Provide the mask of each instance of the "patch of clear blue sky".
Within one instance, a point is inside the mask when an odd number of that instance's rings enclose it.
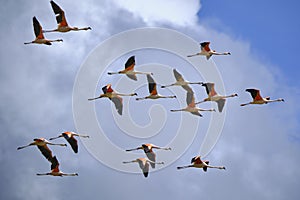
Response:
[[[198,15],[201,21],[207,21],[216,22],[211,25],[221,31],[217,24],[222,24],[221,28],[225,28],[235,37],[250,42],[251,46],[251,51],[265,62],[280,68],[281,72],[284,72],[285,80],[289,85],[300,86],[299,74],[300,70],[298,57],[300,52],[299,48],[300,24],[300,14],[299,10],[300,6],[300,1],[294,0],[281,1],[265,0],[228,0],[224,1],[216,0],[203,0],[201,3],[202,7]]]

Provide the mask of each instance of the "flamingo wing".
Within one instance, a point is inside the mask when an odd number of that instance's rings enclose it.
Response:
[[[147,74],[147,78],[148,84],[149,93],[152,95],[156,95],[157,94],[156,85],[155,81],[154,80],[151,76],[152,75]]]
[[[143,173],[144,176],[147,177],[148,177],[149,171],[149,163],[147,162],[146,161],[142,169]]]
[[[173,69],[173,73],[176,80],[179,81],[184,81],[184,80],[181,74],[175,69]]]
[[[113,91],[112,87],[111,89],[111,84],[107,84],[106,86],[102,87],[102,90],[104,94],[108,93],[112,93]]]
[[[194,93],[191,87],[187,85],[182,85],[182,88],[186,90],[186,91],[190,93]]]
[[[33,24],[35,36],[39,39],[44,39],[43,33],[42,31],[42,27],[36,17],[33,17]]]
[[[125,69],[128,70],[133,70],[135,65],[135,56],[131,56],[127,61],[125,64]]]
[[[58,25],[61,26],[68,26],[65,16],[64,12],[54,1],[50,1],[51,5],[52,8],[56,16],[56,20]]]
[[[202,163],[201,158],[200,160],[200,156],[196,156],[191,159],[191,164],[195,163],[199,164]]]
[[[201,50],[204,51],[209,52],[210,50],[209,46],[210,42],[202,42],[201,44],[200,42],[201,48]]]
[[[206,93],[207,91],[208,96],[213,96],[217,95],[217,94],[214,88],[214,83],[203,83],[202,86],[204,86],[206,89]]]
[[[55,155],[51,161],[51,170],[54,172],[59,172],[59,163],[56,157]]]
[[[188,92],[187,91],[186,101],[187,105],[191,107],[195,107],[195,102],[194,93]]]
[[[50,162],[52,162],[53,156],[51,150],[49,149],[47,145],[42,145],[44,146],[37,146],[40,151],[46,159]]]
[[[207,166],[205,166],[204,168],[203,166],[203,171],[206,172],[207,172]],[[209,165],[209,161],[203,161],[208,165]]]
[[[247,92],[249,92],[254,100],[262,100],[262,98],[260,94],[260,91],[256,89],[246,89]]]
[[[152,150],[151,152],[147,152],[146,155],[149,159],[151,161],[156,162],[156,155]],[[154,168],[155,168],[155,163],[152,163],[150,162],[151,167]]]
[[[221,112],[222,112],[223,109],[226,101],[226,99],[218,99],[220,100],[216,101],[218,105],[218,111]]]
[[[71,146],[74,152],[77,153],[78,153],[78,143],[75,137],[71,135],[65,134],[63,134],[63,136],[68,142]]]
[[[114,104],[117,111],[121,116],[122,114],[123,107],[122,98],[119,96],[115,96],[117,97],[112,97],[111,100]]]
[[[134,74],[126,74],[127,77],[133,80],[137,81],[137,76]]]

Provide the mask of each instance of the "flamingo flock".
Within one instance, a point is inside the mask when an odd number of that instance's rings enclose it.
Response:
[[[159,88],[166,88],[176,86],[181,87],[186,93],[186,102],[187,106],[183,108],[170,110],[170,112],[187,112],[199,117],[204,117],[200,112],[216,112],[215,108],[206,109],[195,106],[199,104],[210,101],[216,102],[219,113],[222,113],[225,105],[226,99],[239,96],[235,93],[228,95],[219,95],[215,89],[215,83],[198,81],[191,82],[184,79],[182,74],[177,71],[174,67],[172,71],[176,81],[167,85],[163,85]],[[56,18],[57,28],[50,30],[44,30],[35,16],[33,19],[33,27],[36,38],[30,42],[26,42],[23,44],[39,44],[52,45],[53,42],[62,42],[62,39],[55,39],[51,40],[45,38],[43,33],[54,32],[59,32],[63,33],[71,31],[91,30],[91,27],[85,27],[81,28],[69,26],[67,22],[64,10],[57,4],[51,0],[50,3]],[[154,100],[163,98],[168,99],[181,98],[174,95],[168,96],[159,94],[157,90],[157,84],[154,80],[152,72],[135,71],[135,56],[133,55],[127,59],[123,70],[106,73],[109,75],[124,74],[133,81],[137,81],[137,75],[145,75],[147,80],[149,96],[135,98],[136,101],[151,99]],[[48,145],[67,146],[65,143],[53,143],[44,138],[35,138],[30,144],[16,148],[19,150],[32,146],[37,146],[39,150],[51,165],[51,171],[46,173],[37,173],[38,176],[78,176],[78,173],[65,173],[60,171],[58,159],[53,154]],[[157,162],[157,155],[153,150],[171,150],[171,147],[162,147],[149,143],[145,143],[138,147],[124,150],[128,152],[140,150],[144,151],[146,157],[139,158],[129,161],[123,161],[123,164],[134,163],[138,163],[144,177],[148,177],[150,168],[154,169],[158,163],[159,166],[165,163],[163,161]],[[136,92],[128,93],[120,93],[112,89],[112,85],[109,83],[102,87],[102,93],[97,97],[88,98],[88,102],[102,98],[107,98],[112,101],[115,106],[116,111],[121,117],[123,112],[123,101],[122,96],[138,96]],[[270,97],[261,97],[259,89],[248,88],[245,92],[249,92],[253,100],[251,102],[240,104],[240,106],[244,106],[252,104],[256,104],[260,105],[275,102],[284,102],[282,98],[271,100]],[[225,166],[216,166],[210,165],[208,160],[201,160],[201,155],[196,155],[191,160],[191,164],[177,167],[178,170],[189,168],[202,168],[205,173],[209,167],[210,168],[225,170]],[[84,135],[69,131],[70,132],[64,132],[55,137],[48,139],[53,140],[63,137],[69,144],[76,155],[78,152],[78,142],[75,137],[89,138],[89,135]],[[205,56],[208,61],[214,55],[231,55],[231,52],[218,52],[209,48],[210,42],[200,42],[201,51],[195,54],[187,55],[188,58],[196,56]],[[193,90],[191,85],[199,85],[204,87],[208,96],[201,101],[196,102],[195,97],[196,90]]]

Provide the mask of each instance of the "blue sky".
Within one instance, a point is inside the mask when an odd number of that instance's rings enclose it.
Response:
[[[0,199],[90,199],[94,198],[109,199],[130,199],[143,196],[143,199],[189,199],[202,197],[209,199],[287,199],[299,199],[300,157],[299,114],[300,108],[298,102],[299,96],[298,63],[297,56],[299,40],[299,3],[295,1],[202,1],[190,0],[148,1],[116,0],[56,1],[65,11],[70,25],[79,26],[92,26],[92,31],[60,34],[54,33],[45,35],[48,39],[63,38],[64,42],[50,46],[40,45],[23,46],[23,42],[34,39],[32,17],[36,16],[46,30],[56,27],[55,19],[48,1],[33,0],[29,1],[3,1],[0,9],[3,22],[1,35],[0,81],[2,97],[0,108],[1,145],[0,170]],[[191,158],[199,153],[212,116],[224,116],[218,113],[203,113],[204,117],[200,119],[187,113],[170,113],[168,109],[175,109],[185,106],[185,93],[179,88],[164,90],[158,87],[159,93],[166,95],[174,93],[180,97],[172,102],[163,100],[140,102],[124,97],[125,106],[124,116],[120,117],[106,98],[92,103],[86,100],[92,96],[74,96],[74,89],[84,63],[93,55],[97,57],[95,62],[91,62],[91,69],[100,74],[98,84],[89,85],[89,80],[77,83],[98,95],[102,86],[109,82],[117,85],[113,87],[120,92],[126,93],[123,82],[129,85],[142,96],[147,95],[146,78],[140,75],[137,83],[120,76],[105,76],[106,72],[120,69],[133,52],[136,56],[137,69],[142,71],[155,70],[154,79],[160,84],[166,84],[174,80],[170,73],[173,68],[177,68],[188,81],[204,80],[203,72],[211,72],[216,66],[225,86],[216,85],[216,90],[223,94],[239,93],[238,97],[230,99],[226,102],[225,123],[219,140],[211,152],[205,157],[213,165],[226,165],[226,171],[210,170],[206,173],[199,169],[189,169],[177,171],[175,167],[188,164]],[[198,42],[211,40],[211,48],[220,51],[231,51],[231,56],[215,56],[209,61],[202,57],[187,59],[176,54],[158,49],[137,49],[119,55],[107,66],[102,66],[107,60],[102,55],[110,56],[127,45],[125,41],[101,52],[101,44],[116,34],[129,30],[146,27],[161,27],[177,31],[189,38],[186,44],[170,39],[172,44],[186,53],[196,53],[199,49]],[[49,138],[57,135],[63,131],[73,131],[91,135],[90,139],[79,140],[79,153],[75,155],[69,147],[50,147],[60,162],[60,169],[65,172],[77,172],[79,177],[38,177],[34,174],[50,171],[50,164],[41,155],[36,147],[16,151],[17,147],[27,144],[37,137]],[[145,155],[141,152],[127,154],[122,150],[138,146],[144,142],[151,142],[163,146],[173,145],[172,138],[179,138],[189,146],[184,150],[177,145],[172,146],[172,152],[158,152],[158,159],[165,161],[166,165],[162,170],[152,171],[147,179],[142,176],[136,164],[122,166],[122,161]],[[74,102],[82,102],[90,110],[95,109],[95,114],[107,137],[123,154],[117,155],[100,140],[97,140],[98,131],[84,132],[74,118]],[[259,106],[239,107],[240,104],[250,101],[252,97],[244,90],[249,87],[261,88],[262,95],[274,98],[285,98],[285,102]],[[197,101],[205,98],[205,90],[200,86],[193,86]],[[132,133],[128,135],[128,126],[137,123],[136,127]],[[88,123],[94,121],[83,114],[80,119]],[[209,103],[200,105],[206,109],[217,105]],[[109,159],[109,163],[99,159],[98,153]],[[182,123],[190,126],[183,131],[179,131]],[[139,134],[152,135],[148,138],[140,138]],[[153,134],[147,127],[156,126]],[[143,41],[143,37],[137,37],[138,41]],[[176,161],[169,161],[176,156]],[[123,168],[118,170],[113,165]],[[158,122],[164,120],[163,126]],[[102,75],[100,69],[105,69]],[[209,77],[210,81],[215,77]]]

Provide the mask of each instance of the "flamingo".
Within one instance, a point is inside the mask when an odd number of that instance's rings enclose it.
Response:
[[[77,141],[74,136],[82,137],[85,138],[89,138],[89,136],[87,135],[80,135],[76,133],[72,132],[63,132],[62,134],[56,137],[51,138],[48,140],[53,140],[58,138],[63,137],[68,141],[72,148],[75,153],[78,153],[78,146]]]
[[[171,149],[170,147],[162,147],[156,146],[152,144],[148,144],[150,143],[146,144],[143,144],[139,147],[132,149],[125,150],[128,151],[140,150],[140,149],[144,150],[145,153],[149,160],[153,161],[154,162],[150,163],[152,168],[155,168],[156,156],[156,155],[153,151],[153,149],[172,150]]]
[[[241,106],[243,106],[251,104],[266,104],[272,102],[282,102],[280,101],[284,102],[284,99],[281,98],[273,100],[270,100],[270,97],[264,97],[266,98],[261,97],[260,92],[260,90],[256,89],[246,89],[246,91],[250,93],[253,99],[253,101],[248,103],[241,104]]]
[[[102,94],[98,97],[88,99],[89,101],[98,99],[99,98],[103,98],[105,97],[110,99],[115,105],[115,107],[120,115],[122,115],[122,111],[123,107],[122,98],[119,96],[137,96],[137,93],[125,94],[118,93],[114,91],[111,87],[111,84],[108,84],[102,88],[103,94]]]
[[[184,111],[189,112],[194,115],[196,115],[202,117],[202,115],[198,112],[201,111],[214,111],[214,112],[217,110],[213,109],[207,109],[197,108],[195,104],[195,102],[194,93],[188,92],[187,93],[186,101],[187,103],[187,107],[186,107],[182,109],[174,110],[170,110],[171,112]]]
[[[161,88],[164,88],[172,86],[180,86],[188,92],[193,92],[191,88],[187,85],[192,84],[201,84],[204,82],[191,82],[185,81],[182,75],[175,69],[173,69],[173,73],[176,80],[176,82],[174,83],[169,85],[161,86]]]
[[[79,27],[70,27],[67,22],[64,11],[53,1],[50,1],[54,14],[55,12],[56,18],[56,19],[58,26],[56,29],[50,30],[46,30],[43,32],[65,32],[74,31],[87,30],[91,30],[91,27],[77,28]]]
[[[162,96],[158,94],[156,88],[156,84],[154,80],[151,76],[152,75],[147,74],[148,86],[149,91],[150,95],[145,97],[140,98],[136,98],[136,100],[152,99],[167,98],[176,98],[176,96]]]
[[[69,174],[63,172],[59,170],[59,163],[56,157],[57,156],[54,156],[51,163],[51,172],[45,173],[38,173],[35,175],[42,176],[47,175],[58,176],[62,177],[63,176],[78,176],[78,174],[77,173],[73,173]]]
[[[123,164],[132,163],[133,163],[137,162],[144,175],[144,177],[148,177],[149,169],[149,163],[162,164],[164,164],[164,162],[154,162],[145,158],[138,158],[132,161],[124,161]]]
[[[214,88],[215,83],[203,83],[202,86],[204,86],[208,95],[209,96],[202,101],[195,103],[197,104],[208,101],[215,101],[218,105],[218,111],[221,112],[222,112],[226,99],[227,98],[238,96],[237,94],[234,94],[226,96],[218,95]]]
[[[201,160],[201,156],[197,156],[193,158],[192,157],[191,164],[191,165],[177,167],[178,171],[180,169],[190,168],[191,167],[198,168],[202,168],[205,173],[207,170],[207,168],[212,168],[221,169],[225,170],[226,168],[223,166],[213,166],[209,165],[209,161],[203,161]]]
[[[51,40],[45,39],[44,35],[43,34],[42,27],[36,17],[34,15],[33,19],[33,23],[34,31],[36,37],[35,40],[34,40],[30,42],[26,42],[24,43],[25,45],[30,44],[39,44],[52,45],[51,41],[52,42],[60,42],[64,41],[61,39]]]
[[[150,72],[146,72],[134,71],[135,61],[135,56],[131,56],[127,61],[125,64],[125,69],[117,72],[108,72],[109,75],[118,74],[125,74],[131,79],[137,81],[136,73],[137,74],[147,74],[152,75],[154,74]]]
[[[50,142],[43,138],[36,138],[35,137],[34,142],[33,142],[27,145],[19,147],[16,149],[18,150],[31,146],[36,145],[41,152],[47,160],[51,162],[53,158],[51,150],[48,148],[47,144],[50,145],[55,145],[64,146],[68,146],[65,144],[55,144]]]
[[[207,56],[206,57],[208,61],[212,55],[231,55],[231,53],[229,52],[220,53],[215,51],[216,50],[211,50],[209,47],[210,42],[204,42],[200,43],[201,47],[201,51],[198,53],[192,55],[188,55],[187,57],[191,57],[201,55]]]

